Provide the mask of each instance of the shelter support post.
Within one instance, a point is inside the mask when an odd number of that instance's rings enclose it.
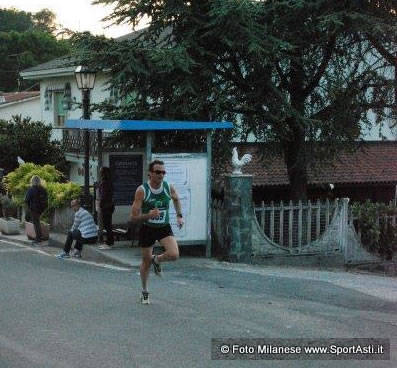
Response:
[[[101,129],[97,129],[97,160],[98,164],[97,169],[97,183],[99,183],[100,179],[100,171],[103,165],[103,132]],[[102,240],[103,234],[103,229],[102,216],[98,213],[97,212],[98,233],[98,239]],[[96,212],[96,207],[95,210]]]
[[[211,239],[212,216],[212,210],[211,201],[212,197],[211,192],[212,188],[211,184],[212,154],[212,130],[207,130],[207,141],[206,139],[207,146],[207,234],[206,253],[206,257],[211,257],[212,237]]]
[[[147,179],[148,173],[148,168],[149,164],[152,160],[152,154],[153,136],[153,132],[149,131],[146,134],[146,145],[145,152],[146,160],[146,164],[144,168],[144,175]]]

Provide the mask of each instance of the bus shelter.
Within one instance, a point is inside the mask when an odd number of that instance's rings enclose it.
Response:
[[[217,129],[232,129],[234,125],[230,122],[173,121],[131,120],[66,120],[65,129],[76,129],[85,132],[87,138],[89,131],[96,131],[98,142],[98,168],[102,167],[102,137],[103,131],[134,131],[146,133],[146,143],[144,149],[144,155],[135,154],[121,156],[116,154],[109,156],[109,166],[111,170],[114,189],[114,199],[116,206],[131,206],[131,192],[135,193],[136,188],[142,183],[147,174],[148,164],[154,159],[159,159],[165,162],[167,172],[165,179],[176,187],[182,203],[182,209],[185,220],[185,226],[180,231],[176,226],[176,215],[170,210],[170,217],[171,225],[180,245],[189,245],[206,244],[206,257],[211,256],[211,207],[210,203],[211,191],[212,143],[212,132]],[[173,131],[171,130],[186,131],[199,130],[206,131],[206,153],[185,152],[181,153],[153,153],[153,132],[160,131]],[[86,141],[85,157],[85,193],[88,189],[89,185],[88,165],[89,157],[89,142]]]

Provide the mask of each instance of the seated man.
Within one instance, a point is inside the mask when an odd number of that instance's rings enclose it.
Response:
[[[80,206],[80,200],[71,200],[71,207],[75,213],[74,222],[71,229],[68,234],[64,247],[64,251],[56,257],[61,258],[70,258],[70,251],[74,239],[75,243],[73,256],[81,259],[81,255],[83,244],[93,244],[97,242],[98,231],[92,215],[86,210]]]

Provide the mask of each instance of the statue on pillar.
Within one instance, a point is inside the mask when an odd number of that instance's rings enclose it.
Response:
[[[244,154],[241,159],[239,159],[237,150],[237,146],[233,148],[232,162],[233,170],[232,174],[238,175],[242,175],[242,167],[247,164],[252,160],[252,155],[250,154]]]

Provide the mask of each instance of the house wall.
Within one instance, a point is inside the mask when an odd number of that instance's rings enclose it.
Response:
[[[51,91],[51,95],[49,99],[49,109],[45,111],[45,93],[47,88],[50,90],[56,87],[62,93],[61,89],[65,86],[66,83],[70,83],[71,89],[72,106],[70,110],[65,110],[65,121],[69,119],[78,119],[82,118],[82,109],[77,106],[76,103],[81,104],[82,100],[82,93],[78,88],[74,75],[72,74],[69,76],[65,76],[57,78],[49,78],[43,79],[40,83],[40,102],[43,119],[43,121],[54,128],[52,138],[54,139],[61,140],[62,138],[62,126],[57,126],[56,121],[57,113],[57,109],[55,97],[57,91]],[[91,94],[91,103],[98,103],[103,101],[111,95],[106,89],[106,79],[104,74],[98,74],[96,78],[95,86]],[[98,112],[94,112],[91,117],[91,119],[100,119],[101,117]]]
[[[0,104],[0,119],[5,120],[11,120],[13,115],[21,115],[23,118],[30,117],[32,121],[42,121],[43,117],[41,108],[40,103],[40,97],[39,96],[21,101],[20,101],[3,104]]]

